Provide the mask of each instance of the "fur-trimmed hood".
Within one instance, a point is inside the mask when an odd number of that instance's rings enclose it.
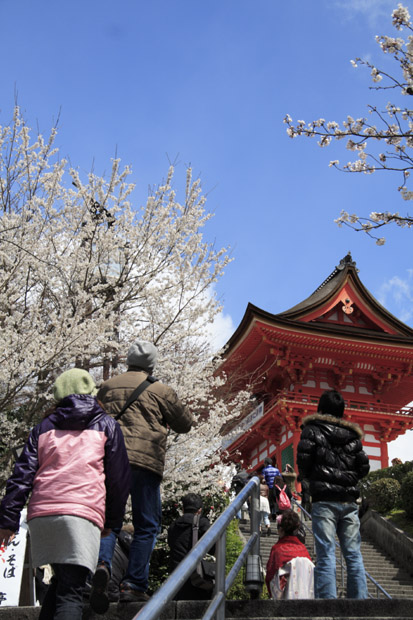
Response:
[[[363,439],[364,433],[360,426],[358,424],[342,418],[339,418],[330,414],[315,413],[307,416],[302,420],[302,428],[306,426],[307,424],[312,422],[317,421],[333,424],[347,428],[352,430],[358,435],[360,439]]]

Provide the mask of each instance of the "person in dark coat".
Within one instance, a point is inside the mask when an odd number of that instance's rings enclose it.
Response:
[[[171,574],[192,548],[193,522],[196,514],[201,514],[199,523],[198,540],[203,536],[210,526],[210,522],[208,518],[202,515],[202,507],[203,503],[200,495],[193,493],[189,493],[182,498],[183,514],[174,521],[168,528],[168,544],[170,548],[170,556],[169,569]],[[175,595],[174,600],[207,600],[211,598],[212,591],[203,590],[192,585],[190,578]]]
[[[261,472],[269,489],[269,500],[271,512],[271,516],[275,519],[277,512],[277,508],[276,495],[274,487],[274,481],[276,477],[281,475],[279,469],[273,465],[273,459],[270,457],[266,457],[264,460],[264,466]]]
[[[133,525],[131,528],[131,524],[126,524],[116,536],[116,543],[113,554],[111,569],[111,576],[107,586],[107,595],[109,602],[118,602],[120,595],[120,589],[119,587],[127,571],[129,559],[129,553],[131,544],[133,540]],[[89,578],[84,593],[84,599],[90,601],[91,590],[92,586]]]
[[[361,540],[357,501],[359,494],[357,482],[369,473],[369,460],[362,447],[363,432],[357,424],[343,419],[344,409],[344,400],[340,393],[334,390],[328,390],[322,394],[318,407],[318,412],[303,419],[303,428],[297,452],[297,463],[301,477],[309,480],[312,502],[312,518],[317,558],[315,573],[315,598],[336,598],[336,580],[335,535],[337,534],[347,567],[347,598],[363,599],[368,597],[365,573],[360,547]]]
[[[297,481],[301,483],[301,506],[307,513],[311,514],[311,500],[310,485],[308,480],[304,478],[302,479],[299,475]]]
[[[230,490],[234,492],[237,496],[250,480],[250,475],[244,468],[243,470],[239,462],[236,466],[236,474],[232,477],[231,483]],[[242,509],[240,509],[235,517],[240,520],[242,516]],[[250,513],[250,502],[249,497],[247,501],[248,510]]]
[[[241,468],[241,466],[237,463],[237,472],[233,477],[231,483],[231,490],[237,494],[241,492],[241,491],[246,485],[250,479],[250,476],[246,470]]]
[[[117,539],[112,560],[111,578],[108,584],[108,597],[110,602],[118,602],[119,600],[120,591],[119,587],[127,571],[128,565],[130,548],[133,540],[133,531],[129,531],[128,525],[120,531]]]

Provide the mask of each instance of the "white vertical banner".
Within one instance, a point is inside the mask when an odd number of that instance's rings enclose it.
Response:
[[[27,522],[27,512],[25,508],[21,513],[20,528],[18,533],[10,544],[6,548],[3,544],[0,548],[0,606],[18,606],[19,602],[25,554],[27,542],[28,527]]]
[[[237,426],[233,428],[227,436],[222,440],[221,447],[224,450],[230,446],[233,443],[240,437],[264,415],[264,402],[261,402],[258,406],[243,419]]]

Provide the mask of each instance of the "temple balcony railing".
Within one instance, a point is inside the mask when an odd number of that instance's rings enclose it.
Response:
[[[320,396],[315,394],[293,390],[285,390],[280,392],[263,406],[262,402],[247,416],[223,438],[222,449],[233,448],[246,431],[255,428],[259,425],[267,426],[274,424],[281,428],[283,424],[283,414],[288,413],[292,415],[309,415],[316,412]],[[343,393],[346,405],[347,418],[353,414],[380,414],[384,416],[401,416],[409,419],[413,418],[413,404],[402,407],[393,404],[375,403],[349,398]],[[276,420],[270,421],[271,413]]]
[[[313,411],[317,411],[317,407],[320,396],[314,394],[303,392],[299,392],[296,390],[286,390],[281,392],[264,405],[263,418],[274,409],[278,409],[281,407],[303,409],[310,408],[309,413]],[[413,417],[413,402],[405,406],[401,407],[399,405],[365,401],[347,397],[347,393],[342,393],[346,406],[347,411],[351,410],[364,412],[379,413],[390,415],[397,415]]]

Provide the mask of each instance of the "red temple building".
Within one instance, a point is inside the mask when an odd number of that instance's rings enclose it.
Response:
[[[324,389],[334,388],[341,392],[346,402],[345,418],[358,423],[364,431],[364,448],[369,457],[371,470],[388,467],[388,443],[413,427],[413,341],[413,330],[388,312],[371,294],[360,281],[355,263],[349,253],[321,285],[306,299],[289,310],[274,315],[249,304],[239,326],[228,343],[222,367],[235,389],[242,389],[248,386],[253,395],[255,407],[241,420],[234,424],[224,439],[223,445],[232,461],[243,461],[244,466],[253,471],[261,467],[266,456],[274,457],[283,470],[288,463],[294,468],[302,418],[316,411],[319,398]]]

